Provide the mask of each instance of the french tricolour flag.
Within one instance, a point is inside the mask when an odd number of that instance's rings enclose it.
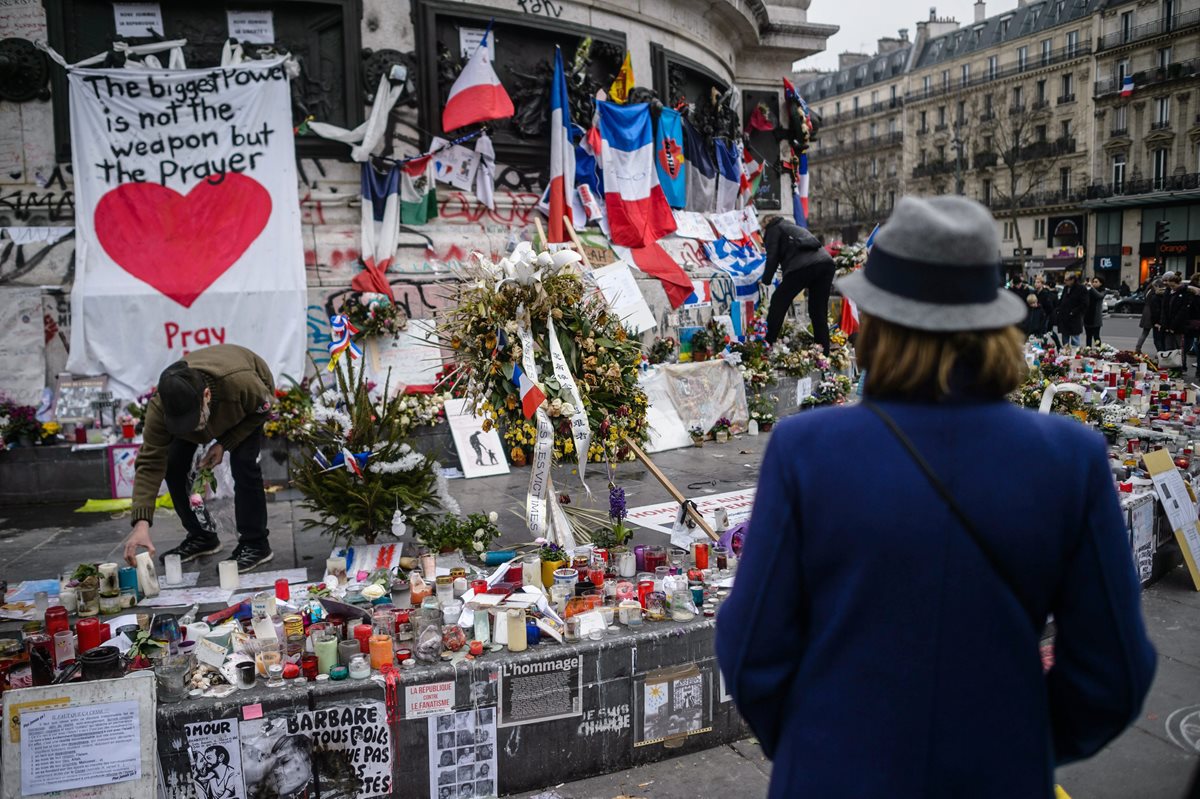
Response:
[[[563,222],[564,215],[574,223],[571,199],[575,194],[575,180],[576,170],[574,146],[571,139],[571,123],[569,109],[569,102],[561,49],[556,47],[554,76],[551,91],[551,154],[549,196],[548,239],[552,242],[564,242],[569,237]]]
[[[1123,79],[1120,94],[1121,97],[1127,97],[1131,96],[1134,90],[1134,81],[1131,74],[1126,74]]]
[[[492,65],[488,40],[491,28],[490,24],[484,36],[451,88],[449,98],[443,112],[442,126],[444,131],[449,131],[480,122],[511,117],[514,113],[513,103],[500,81]]]
[[[650,111],[647,103],[621,105],[600,100],[597,105],[599,111],[605,196],[612,242],[627,247],[647,246],[675,230],[676,224],[659,181],[655,164],[654,141]]]
[[[797,225],[804,228],[809,227],[807,222],[809,201],[809,180],[807,154],[803,153],[798,156],[799,162],[796,179],[793,188],[793,210],[794,220]]]
[[[514,366],[512,381],[517,387],[521,398],[523,413],[526,419],[531,419],[546,398],[543,391],[528,377],[519,364]]]

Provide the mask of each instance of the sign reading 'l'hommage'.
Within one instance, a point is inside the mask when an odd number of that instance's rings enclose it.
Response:
[[[303,371],[306,294],[288,78],[282,58],[204,70],[71,69],[70,74],[71,133],[76,194],[77,265],[72,300],[72,344],[68,369],[79,374],[108,373],[117,392],[135,395],[154,384],[160,370],[190,350],[218,343],[237,343],[259,352],[277,375]]]

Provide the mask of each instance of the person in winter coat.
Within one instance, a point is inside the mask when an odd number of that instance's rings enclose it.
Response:
[[[1064,344],[1076,347],[1080,345],[1084,326],[1084,317],[1087,310],[1088,295],[1075,273],[1067,272],[1064,276],[1064,287],[1056,309],[1056,323]]]
[[[1052,799],[1055,767],[1092,756],[1138,718],[1157,663],[1140,611],[1140,589],[1103,439],[1071,420],[1021,409],[1005,399],[1029,374],[1018,330],[1027,308],[999,283],[999,236],[991,213],[978,202],[955,196],[909,197],[901,199],[877,237],[864,269],[839,280],[839,289],[861,309],[859,364],[865,368],[864,403],[792,416],[777,425],[766,451],[734,589],[719,611],[716,627],[717,659],[738,709],[773,762],[769,797]],[[1038,644],[1049,613],[1058,627],[1055,664],[1044,673]],[[855,530],[852,546],[839,531]]]
[[[1086,347],[1101,344],[1100,332],[1103,322],[1103,305],[1104,295],[1102,278],[1093,277],[1087,289],[1087,305],[1085,314],[1084,325],[1086,333]]]
[[[1143,309],[1139,324],[1141,332],[1134,351],[1141,353],[1142,347],[1148,336],[1153,336],[1153,343],[1157,352],[1161,344],[1161,326],[1159,321],[1161,317],[1162,297],[1165,290],[1161,281],[1156,279],[1147,287]]]
[[[1165,349],[1172,350],[1180,348],[1192,314],[1191,307],[1191,295],[1177,273],[1169,272],[1163,277],[1167,290],[1163,303],[1163,323]]]
[[[782,281],[773,293],[768,311],[766,341],[771,344],[776,341],[795,297],[803,290],[808,290],[808,308],[815,340],[828,352],[831,346],[828,322],[828,304],[836,269],[833,259],[811,232],[780,216],[767,220],[763,239],[766,252],[766,263],[761,282],[769,286],[777,269],[782,269]]]
[[[268,539],[266,498],[259,459],[263,425],[268,419],[274,397],[274,377],[264,360],[246,348],[228,343],[192,351],[163,371],[145,413],[143,443],[137,457],[132,499],[132,532],[125,542],[124,559],[133,566],[139,548],[146,548],[153,558],[155,551],[150,534],[159,488],[165,479],[176,513],[187,533],[186,540],[166,554],[179,554],[183,563],[221,550],[223,545],[216,534],[202,525],[188,502],[193,489],[189,476],[197,448],[212,442],[199,464],[202,468],[215,467],[228,451],[233,480],[235,513],[239,542],[231,556],[243,573],[273,558]]]
[[[1048,327],[1048,321],[1044,311],[1041,307],[1036,293],[1029,293],[1025,298],[1028,309],[1027,317],[1021,327],[1026,337],[1034,337],[1040,340],[1044,340],[1046,336]]]
[[[1046,334],[1054,343],[1056,347],[1061,347],[1061,342],[1058,335],[1055,331],[1055,313],[1058,301],[1058,295],[1055,289],[1047,284],[1043,276],[1038,274],[1034,281],[1034,291],[1038,300],[1038,304],[1042,311],[1046,321]]]

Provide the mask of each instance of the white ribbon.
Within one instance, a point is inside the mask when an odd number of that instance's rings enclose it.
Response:
[[[547,495],[549,490],[553,437],[553,429],[543,406],[535,411],[537,434],[531,465],[531,477],[526,500],[527,525],[535,537],[544,536],[550,527],[547,515]],[[522,307],[518,312],[517,333],[522,349],[522,367],[527,377],[534,383],[538,383],[538,374],[534,354],[533,337],[527,326],[528,316]]]
[[[571,431],[576,452],[580,481],[589,497],[591,493],[584,480],[591,437],[589,423],[578,389],[562,351],[551,316],[547,315],[547,321],[550,355],[555,376],[573,408],[571,416]]]

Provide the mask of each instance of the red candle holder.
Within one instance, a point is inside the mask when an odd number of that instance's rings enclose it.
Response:
[[[101,634],[100,630],[101,624],[98,619],[93,617],[79,619],[76,625],[76,632],[78,640],[78,647],[80,653],[88,651],[100,645],[101,641]]]
[[[360,647],[360,651],[364,654],[369,654],[369,640],[373,632],[372,625],[359,623],[354,629],[353,633],[354,637],[358,642]]]
[[[316,681],[319,669],[317,655],[313,654],[305,654],[301,656],[300,665],[301,672],[306,680],[311,682]]]
[[[44,623],[45,633],[53,637],[56,632],[67,631],[70,629],[68,610],[60,605],[48,607],[44,615]]]
[[[290,600],[290,586],[287,579],[282,578],[275,581],[275,594],[278,601],[286,601]]]

